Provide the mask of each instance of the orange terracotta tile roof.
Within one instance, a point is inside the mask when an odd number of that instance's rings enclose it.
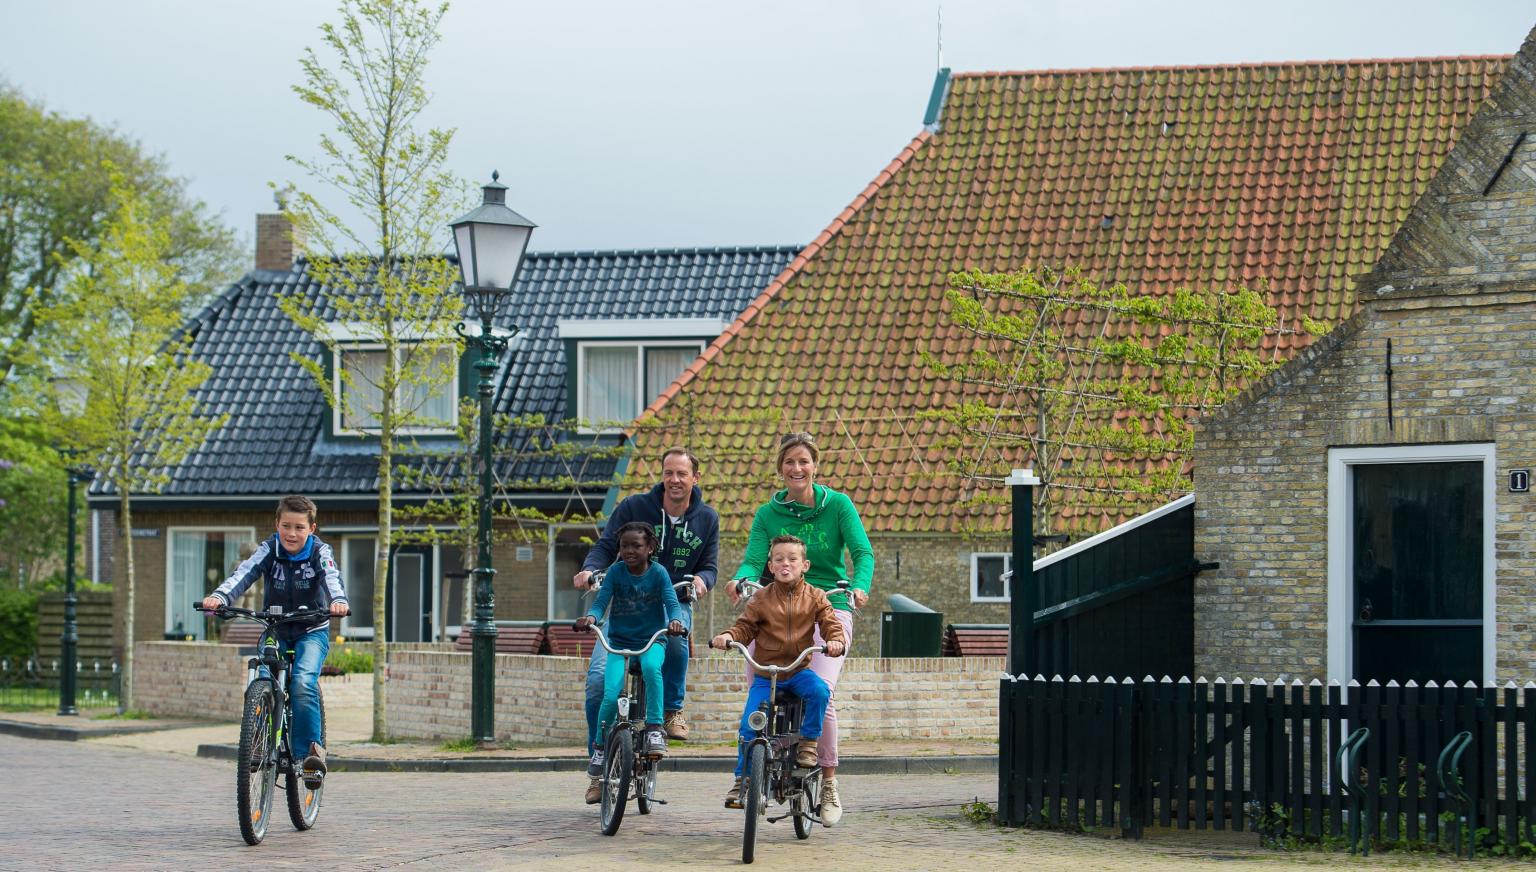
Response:
[[[917,415],[962,398],[956,384],[931,377],[916,357],[920,345],[957,354],[972,344],[942,318],[949,271],[1076,267],[1100,285],[1123,283],[1141,294],[1168,293],[1178,287],[1263,287],[1287,323],[1307,316],[1330,325],[1349,317],[1355,306],[1353,279],[1371,268],[1508,62],[1507,56],[962,74],[954,76],[936,131],[923,130],[650,408],[633,434],[636,447],[625,491],[657,480],[659,451],[674,442],[694,446],[704,463],[706,497],[721,511],[723,533],[745,535],[752,512],[777,482],[772,468],[776,435],[795,428],[813,431],[822,449],[820,480],[852,495],[871,533],[952,533],[968,527],[960,515],[990,514],[997,529],[1006,519],[1006,488],[991,486],[1004,509],[955,510],[974,484],[951,472],[942,426]],[[1068,511],[1072,529],[1090,533],[1125,515],[1084,505]],[[1273,337],[1268,352],[1286,358],[1312,340],[1305,334]]]

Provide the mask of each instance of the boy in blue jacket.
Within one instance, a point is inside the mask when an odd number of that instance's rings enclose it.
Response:
[[[266,540],[228,578],[203,600],[203,608],[211,610],[234,603],[259,577],[266,576],[264,610],[278,605],[285,614],[305,606],[318,612],[312,621],[280,625],[276,631],[280,641],[292,643],[295,652],[292,678],[293,748],[309,750],[301,765],[306,784],[312,789],[319,787],[326,770],[318,680],[328,652],[330,616],[347,616],[349,605],[332,549],[315,535],[317,507],[305,496],[292,495],[282,498],[277,507],[276,532]]]

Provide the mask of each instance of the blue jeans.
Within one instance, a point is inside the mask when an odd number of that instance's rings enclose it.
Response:
[[[665,711],[681,710],[684,706],[688,659],[687,636],[665,636],[666,653],[662,669],[663,685],[662,697]],[[586,680],[585,709],[588,731],[588,749],[595,750],[598,739],[599,711],[603,700],[605,667],[607,654],[599,645],[594,647]],[[685,603],[681,605],[683,626],[691,632],[692,614],[692,603]]]
[[[328,625],[306,634],[293,642],[294,657],[290,687],[293,716],[291,726],[291,746],[296,759],[300,761],[308,754],[311,742],[325,746],[318,681],[322,665],[328,654],[330,642]],[[270,678],[270,672],[263,666],[260,673]]]
[[[644,713],[646,724],[660,726],[662,721],[662,663],[666,650],[659,646],[653,646],[639,656],[642,680],[644,684],[646,709]],[[627,659],[619,655],[605,653],[605,672],[604,687],[597,727],[599,735],[606,735],[614,723],[617,707],[617,700],[623,689],[627,667]],[[631,717],[638,713],[631,712]]]
[[[800,727],[800,737],[806,740],[817,739],[822,735],[823,721],[831,694],[824,680],[808,667],[787,678],[780,678],[779,683],[780,692],[788,688],[803,700],[803,715]],[[743,774],[745,752],[748,744],[759,734],[748,726],[747,719],[754,712],[769,698],[769,678],[754,675],[744,708],[739,731],[738,760],[734,773],[738,778]]]

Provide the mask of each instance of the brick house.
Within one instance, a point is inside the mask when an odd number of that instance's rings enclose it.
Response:
[[[1199,674],[1330,679],[1528,681],[1536,672],[1536,499],[1528,489],[1536,452],[1536,137],[1529,137],[1536,112],[1536,42],[1532,33],[1410,212],[1379,261],[1358,281],[1360,309],[1344,323],[1199,426],[1195,553],[1222,566],[1200,577],[1195,590],[1195,663]]]
[[[923,129],[647,411],[657,427],[637,430],[629,488],[654,478],[652,456],[663,442],[694,442],[708,465],[707,496],[722,514],[722,570],[738,561],[754,509],[777,487],[772,448],[779,432],[810,430],[821,444],[820,480],[851,495],[870,533],[878,564],[873,604],[860,618],[860,637],[873,640],[884,594],[903,593],[963,623],[1008,620],[1006,491],[1000,484],[951,473],[943,428],[923,413],[965,399],[953,383],[938,380],[918,361],[919,348],[960,356],[974,341],[944,321],[947,274],[953,270],[1011,271],[1026,266],[1075,267],[1102,286],[1122,282],[1143,294],[1167,294],[1180,287],[1262,286],[1287,323],[1306,317],[1333,326],[1357,310],[1356,278],[1378,261],[1507,63],[1507,56],[1176,67],[938,74]],[[1068,496],[1059,527],[1081,537],[1133,516]],[[1307,347],[1310,336],[1274,337],[1265,353],[1284,360]],[[959,517],[955,504],[990,489],[1003,503]],[[1032,466],[1018,448],[1000,468]],[[697,422],[718,409],[730,414],[706,426]]]
[[[134,496],[132,538],[137,572],[135,638],[152,641],[171,634],[202,638],[210,628],[190,606],[239,563],[241,547],[271,534],[275,501],[286,492],[310,494],[320,507],[320,535],[335,547],[355,612],[340,624],[343,634],[371,639],[376,620],[371,604],[373,552],[377,531],[377,439],[365,421],[343,420],[288,352],[323,358],[329,352],[279,311],[276,295],[318,293],[302,258],[296,260],[283,215],[258,216],[257,266],[188,322],[194,354],[211,364],[214,373],[198,394],[207,409],[231,414],[230,421],[173,471],[163,492]],[[512,416],[541,416],[549,422],[631,420],[791,261],[797,247],[729,248],[529,253],[500,328],[519,328],[496,373],[495,410]],[[556,524],[535,529],[533,540],[496,546],[496,614],[500,620],[575,617],[576,593],[568,586],[594,532],[589,521],[585,526]],[[402,545],[393,554],[389,621],[392,641],[435,641],[455,635],[464,616],[465,556],[449,545]],[[543,457],[502,463],[497,475],[504,481],[531,483],[497,498],[557,515],[590,515],[610,505],[617,461],[577,453],[562,462]],[[116,496],[98,487],[92,490],[88,549],[94,579],[114,579]],[[477,376],[467,358],[455,362],[460,376],[429,411],[433,418],[453,420],[460,397],[472,397]],[[620,430],[584,431],[557,437],[600,447],[619,444]],[[422,446],[456,445],[454,431],[414,433]],[[370,349],[359,346],[344,353],[342,365],[367,365]],[[424,498],[397,484],[395,504]],[[123,585],[115,585],[116,609],[125,608]],[[498,434],[505,446],[530,434]]]

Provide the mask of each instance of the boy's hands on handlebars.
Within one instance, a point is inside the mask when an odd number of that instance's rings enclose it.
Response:
[[[224,606],[224,601],[217,596],[209,595],[202,600],[202,609],[206,611],[215,611]]]
[[[728,644],[733,638],[729,634],[723,633],[711,639],[708,646],[713,649],[727,650]]]
[[[330,615],[338,617],[342,617],[349,614],[349,607],[347,603],[340,601],[334,601],[330,603],[329,610]]]

